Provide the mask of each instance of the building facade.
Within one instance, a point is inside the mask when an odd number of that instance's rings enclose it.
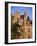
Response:
[[[24,13],[24,15],[22,15],[18,11],[15,13],[13,21],[10,22],[13,23],[14,20],[14,23],[16,23],[17,26],[16,26],[16,33],[15,33],[15,37],[14,37],[15,39],[29,39],[32,38],[32,21],[30,19],[29,16],[28,16]],[[11,37],[13,36],[12,34],[14,33],[11,32],[11,35],[12,35]],[[12,31],[12,30],[11,30]]]

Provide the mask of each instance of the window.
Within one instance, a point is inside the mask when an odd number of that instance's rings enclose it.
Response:
[[[30,36],[27,37],[30,38]]]
[[[28,29],[28,32],[30,32],[30,29]]]

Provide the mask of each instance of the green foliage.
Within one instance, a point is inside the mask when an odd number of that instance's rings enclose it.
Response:
[[[23,24],[21,25],[18,24],[18,20],[15,24],[14,22],[13,24],[14,16],[11,16],[11,32],[13,35],[12,39],[13,38],[14,39],[16,35],[17,34],[18,36],[19,32],[20,32],[20,35],[22,31],[23,32],[24,31]],[[19,30],[18,34],[17,33],[18,30],[19,28]],[[19,23],[20,23],[20,22],[19,21]]]

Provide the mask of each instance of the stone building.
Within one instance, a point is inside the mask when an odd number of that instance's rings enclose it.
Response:
[[[32,38],[32,22],[29,18],[28,16],[24,16],[24,34],[25,38]]]
[[[19,25],[17,26],[17,31],[15,32],[15,36],[14,39],[29,39],[29,38],[32,38],[32,21],[30,19],[29,16],[26,15],[26,13],[24,13],[24,15],[22,15],[17,11],[14,16],[14,18],[13,21],[11,23],[13,23],[14,20],[14,23],[17,23]],[[13,36],[12,34],[14,34],[11,32],[11,34],[12,36],[11,37]],[[18,27],[18,26],[20,26]],[[19,28],[20,27],[20,28]],[[11,30],[12,31],[12,30]],[[23,31],[22,30],[23,30]]]

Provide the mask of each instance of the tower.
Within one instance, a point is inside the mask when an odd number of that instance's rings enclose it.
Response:
[[[16,16],[18,18],[20,18],[20,12],[16,11],[15,17]]]

